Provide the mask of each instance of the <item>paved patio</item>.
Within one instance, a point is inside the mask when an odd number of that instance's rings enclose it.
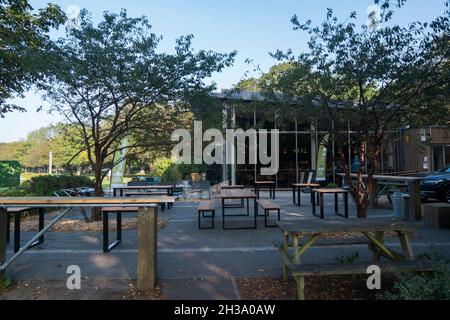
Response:
[[[220,207],[217,207],[216,229],[212,230],[198,230],[196,203],[177,202],[172,210],[159,214],[170,219],[169,225],[158,233],[158,277],[163,285],[163,298],[172,299],[238,299],[239,295],[235,281],[235,277],[278,277],[282,275],[282,261],[271,243],[281,241],[281,232],[277,229],[265,229],[263,217],[258,218],[258,230],[222,230]],[[83,278],[91,279],[120,280],[136,278],[136,231],[124,231],[122,244],[109,254],[102,253],[101,234],[77,232],[65,233],[47,232],[44,244],[27,252],[8,268],[7,274],[17,280],[60,280],[64,286],[67,278],[66,270],[69,265],[80,265]],[[450,258],[450,231],[422,228],[423,222],[411,222],[418,227],[416,236],[411,241],[416,254],[428,251],[434,248]],[[311,250],[304,256],[303,261],[311,263],[322,262],[335,262],[337,257],[350,255],[358,250],[361,261],[371,261],[371,255],[366,244],[341,246],[321,246],[319,242],[317,247]],[[277,192],[277,203],[282,206],[282,220],[291,220],[318,219],[312,216],[309,194],[302,194],[302,207],[293,206],[291,192]],[[392,211],[384,209],[370,210],[369,217],[388,219],[393,217]],[[334,218],[334,197],[326,197],[325,210],[329,213],[327,218]],[[394,247],[400,247],[396,238],[387,239],[387,243]],[[350,216],[355,219],[355,208],[350,200]],[[22,237],[24,241],[33,235],[29,232],[24,232]],[[268,198],[268,194],[262,193],[262,198]],[[235,209],[236,215],[244,209]],[[8,253],[12,254],[11,244]],[[252,219],[239,217],[234,219]]]

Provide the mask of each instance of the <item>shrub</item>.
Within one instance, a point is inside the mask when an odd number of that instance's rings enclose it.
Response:
[[[433,253],[431,254],[424,254],[419,257],[420,260],[433,263],[435,271],[431,273],[424,273],[400,275],[398,277],[398,281],[394,284],[394,288],[393,292],[386,292],[382,298],[389,300],[450,300],[450,281],[449,260],[438,253]]]
[[[28,193],[37,196],[51,196],[54,191],[62,189],[67,189],[81,187],[94,187],[94,182],[87,177],[83,176],[59,176],[49,175],[47,176],[38,176],[34,177],[27,181],[23,185],[23,189]]]

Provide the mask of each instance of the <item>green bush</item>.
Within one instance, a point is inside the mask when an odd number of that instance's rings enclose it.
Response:
[[[0,190],[0,197],[21,197],[32,196],[32,194],[28,193],[25,189],[21,188],[8,188]]]
[[[388,292],[384,294],[382,298],[389,300],[450,300],[450,281],[449,260],[438,253],[433,253],[431,254],[424,254],[419,257],[419,260],[433,263],[435,272],[429,273],[407,274],[402,274],[398,276],[398,281],[395,282],[393,292]]]
[[[49,175],[47,176],[38,176],[34,177],[22,184],[23,189],[28,193],[37,196],[51,196],[55,190],[66,189],[81,187],[94,187],[94,182],[87,177],[83,176],[59,176]]]
[[[161,177],[161,182],[166,183],[176,183],[180,181],[181,179],[181,175],[178,170],[178,166],[174,165],[171,165],[170,167],[166,169],[166,170]]]

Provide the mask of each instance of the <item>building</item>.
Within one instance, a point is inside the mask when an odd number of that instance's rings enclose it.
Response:
[[[327,129],[328,123],[321,123],[319,114],[315,119],[308,119],[300,117],[289,119],[279,119],[277,106],[266,105],[262,107],[256,103],[264,101],[264,97],[257,93],[224,91],[212,95],[221,102],[223,127],[231,126],[246,130],[250,128],[276,129],[280,130],[280,168],[278,174],[272,177],[260,177],[258,165],[225,165],[216,168],[208,173],[212,181],[229,180],[237,184],[252,185],[253,181],[268,178],[276,181],[278,188],[286,188],[298,181],[301,170],[317,169],[317,155],[320,143],[328,133]],[[422,129],[404,128],[388,132],[386,142],[383,146],[379,174],[413,173],[430,172],[439,170],[450,164],[450,126],[441,127],[431,126]],[[344,150],[349,166],[355,169],[359,162],[355,145],[355,134],[349,121],[347,130],[339,133],[345,136],[348,142]],[[339,171],[334,162],[335,145],[327,153],[326,164],[327,180],[331,182],[336,181],[336,175]]]

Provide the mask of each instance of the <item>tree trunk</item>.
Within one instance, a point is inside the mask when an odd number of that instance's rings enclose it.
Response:
[[[101,164],[99,167],[98,164],[95,168],[94,172],[95,180],[95,196],[98,197],[102,197],[105,195],[104,194],[102,186],[102,179]],[[102,219],[101,212],[101,208],[93,208],[92,210],[91,221],[101,221]]]

